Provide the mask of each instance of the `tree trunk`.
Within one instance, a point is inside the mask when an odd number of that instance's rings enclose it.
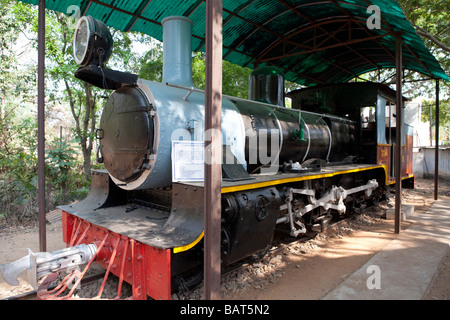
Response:
[[[96,123],[95,114],[95,101],[92,94],[91,88],[89,84],[85,82],[84,84],[85,88],[86,98],[86,108],[84,118],[83,127],[84,137],[83,149],[84,161],[83,165],[84,169],[84,173],[87,181],[89,181],[91,174],[91,156],[92,152],[94,135]]]
[[[79,139],[83,155],[83,169],[86,181],[89,181],[91,174],[91,157],[93,145],[94,134],[96,126],[95,105],[95,99],[92,98],[93,96],[91,88],[88,83],[84,83],[85,99],[84,103],[80,99],[79,104],[79,109],[75,111],[77,103],[67,80],[65,80],[66,90],[67,90],[72,114],[74,118],[76,126],[76,133]],[[82,113],[83,105],[84,104],[84,113],[82,116],[82,123],[80,119]]]

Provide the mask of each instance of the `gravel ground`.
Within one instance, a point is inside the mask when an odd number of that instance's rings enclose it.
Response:
[[[271,248],[271,251],[261,260],[255,263],[249,264],[244,264],[242,267],[223,276],[221,280],[221,294],[224,299],[231,299],[237,294],[242,293],[249,289],[253,289],[265,291],[269,285],[275,283],[286,274],[285,269],[290,262],[286,257],[293,256],[306,256],[316,250],[319,246],[350,235],[361,227],[376,224],[384,220],[383,216],[390,205],[384,203],[375,208],[367,209],[364,213],[330,227],[325,233],[319,233],[308,240],[304,239],[300,239],[292,243],[279,243]],[[171,299],[190,300],[198,300],[203,299],[203,287],[201,286],[191,292],[180,295],[173,294]],[[301,267],[298,263],[295,267],[299,269]]]

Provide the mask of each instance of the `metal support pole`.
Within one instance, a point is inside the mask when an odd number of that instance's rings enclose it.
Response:
[[[440,90],[439,81],[440,80],[436,79],[436,95],[435,100],[436,98],[435,113],[435,162],[434,183],[434,200],[438,200],[438,188],[439,182],[438,183],[439,174],[438,176],[439,169],[438,171],[439,165],[439,106],[440,108],[439,103],[440,103],[439,98]],[[430,121],[431,123],[431,119],[430,117]]]
[[[402,42],[400,34],[398,35],[396,41],[396,135],[395,162],[394,166],[395,170],[395,233],[398,234],[401,232],[401,194],[402,190],[401,185],[402,182],[401,177],[402,177],[401,170],[402,156],[401,152],[402,148],[402,102],[403,104],[402,95]]]
[[[46,222],[45,187],[45,127],[45,120],[44,116],[45,110],[45,0],[39,0],[38,21],[38,197],[39,219],[39,236],[40,252],[46,252]]]
[[[221,231],[221,179],[222,145],[221,126],[222,104],[222,13],[223,5],[222,0],[206,0],[206,41],[205,50],[206,54],[205,77],[206,82],[205,93],[205,172],[204,221],[205,225],[204,244],[204,295],[206,300],[219,299],[220,295],[221,257],[220,251]]]

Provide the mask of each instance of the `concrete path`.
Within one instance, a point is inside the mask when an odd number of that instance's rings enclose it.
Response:
[[[434,277],[441,262],[449,248],[450,242],[450,200],[441,200],[434,203],[426,213],[416,214],[410,219],[415,221],[409,228],[405,230],[380,252],[374,256],[364,265],[339,286],[324,297],[325,300],[404,300],[420,300],[427,292],[428,288]]]

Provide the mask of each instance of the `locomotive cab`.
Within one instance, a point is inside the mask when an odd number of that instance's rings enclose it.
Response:
[[[296,109],[328,113],[350,119],[356,122],[358,130],[355,153],[360,158],[359,162],[382,165],[386,166],[387,181],[394,181],[394,153],[396,137],[396,119],[395,108],[396,92],[386,85],[374,83],[346,83],[320,86],[292,91],[287,96],[292,99],[292,107]],[[402,175],[407,176],[412,175],[412,167],[410,163],[412,159],[412,127],[404,122],[404,112],[402,112],[402,147],[406,160],[402,158]],[[404,97],[402,101],[408,101]]]

